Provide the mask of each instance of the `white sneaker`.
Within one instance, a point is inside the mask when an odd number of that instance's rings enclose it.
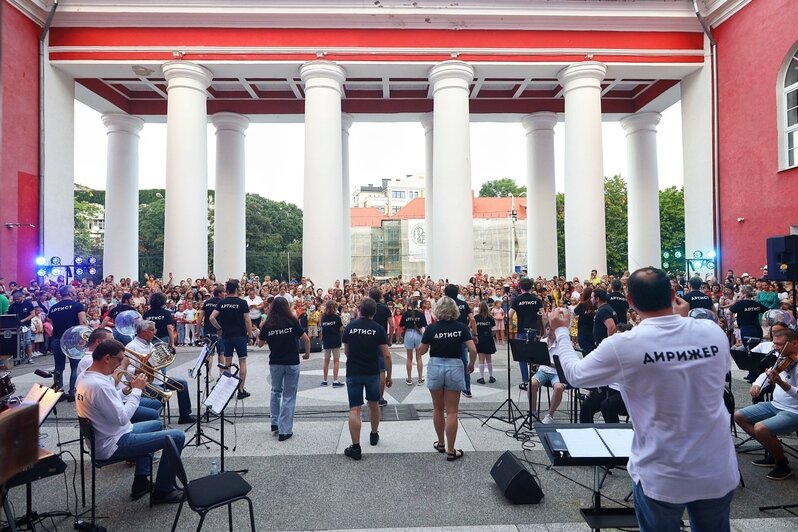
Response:
[[[554,423],[554,419],[550,414],[546,414],[546,416],[542,419],[542,423],[545,424],[550,424]]]

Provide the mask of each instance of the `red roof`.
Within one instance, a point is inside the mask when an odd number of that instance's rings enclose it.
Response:
[[[508,197],[474,197],[472,213],[473,218],[488,219],[500,219],[509,217],[513,199]],[[394,216],[382,216],[382,218],[387,220],[394,219],[425,219],[425,198],[415,198],[398,211]],[[519,220],[525,220],[527,216],[526,203],[526,197],[515,198],[515,208],[517,212]]]
[[[351,227],[380,227],[382,219],[387,217],[380,211],[373,207],[351,207],[350,209]]]

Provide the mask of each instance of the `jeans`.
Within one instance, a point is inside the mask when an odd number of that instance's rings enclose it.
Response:
[[[160,418],[160,412],[163,406],[161,402],[157,400],[141,396],[139,406],[131,418],[131,423],[137,423],[145,421],[158,421]]]
[[[463,390],[466,394],[471,394],[471,380],[470,375],[468,371],[469,358],[469,354],[468,349],[464,342],[461,346],[461,360],[463,364],[464,368],[464,376],[465,384]]]
[[[635,510],[640,527],[641,532],[678,532],[681,528],[681,520],[685,507],[687,508],[691,531],[698,532],[728,532],[730,528],[730,507],[734,491],[730,491],[727,495],[717,499],[704,499],[681,504],[675,504],[658,501],[646,496],[640,483],[636,483],[633,488]]]
[[[165,447],[166,436],[171,436],[177,446],[178,452],[182,452],[185,441],[185,432],[175,429],[161,430],[161,424],[157,421],[147,421],[133,424],[133,430],[121,437],[117,443],[118,448],[109,459],[134,459],[136,463],[136,476],[150,475],[150,454]],[[169,492],[176,489],[175,476],[169,465],[169,461],[163,457],[160,461],[154,485],[159,492]]]
[[[293,426],[293,421],[300,370],[300,365],[279,365],[275,364],[270,366],[271,384],[272,385],[270,407],[271,425],[277,425],[279,435],[292,434]]]
[[[178,343],[179,345],[185,344],[186,338],[186,324],[184,323],[177,323]]]
[[[65,368],[67,358],[61,347],[60,339],[52,339],[52,345],[55,367],[53,375],[54,384],[63,389],[63,375]],[[69,389],[66,395],[74,395],[75,391],[75,385],[77,377],[77,368],[79,363],[79,359],[75,359],[69,358],[70,372]]]
[[[171,377],[169,377],[169,380],[181,385],[182,385],[182,390],[177,391],[177,388],[169,385],[163,385],[158,387],[162,389],[175,391],[178,399],[179,414],[180,418],[184,418],[192,414],[192,408],[190,395],[187,382],[185,380]]]

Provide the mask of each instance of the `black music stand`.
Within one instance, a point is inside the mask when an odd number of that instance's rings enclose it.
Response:
[[[491,419],[495,419],[501,422],[511,424],[517,434],[518,428],[515,422],[519,419],[525,418],[523,412],[517,404],[513,401],[511,393],[511,362],[510,364],[511,355],[509,335],[509,320],[506,316],[505,321],[506,353],[507,359],[507,399],[489,416],[484,420],[481,426],[486,425]],[[507,419],[498,414],[505,408],[505,404],[507,409]]]
[[[196,421],[184,430],[188,432],[192,426],[196,427],[195,433],[185,446],[193,446],[198,447],[202,445],[208,448],[208,443],[214,443],[224,448],[223,443],[211,437],[206,435],[202,428],[203,416],[205,416],[205,423],[209,423],[208,410],[207,408],[205,414],[202,413],[201,388],[200,383],[203,366],[205,369],[205,393],[207,398],[210,395],[209,390],[209,379],[210,369],[208,365],[208,359],[215,352],[216,342],[213,342],[204,346],[198,357],[194,367],[191,371],[191,375],[196,379],[196,400],[197,410]],[[217,430],[215,427],[209,427]]]
[[[240,378],[226,370],[217,382],[213,389],[203,404],[215,414],[219,416],[221,421],[220,464],[220,472],[225,472],[224,459],[225,455],[224,451],[228,449],[224,442],[224,428],[225,424],[224,411],[232,398],[237,392]],[[241,473],[245,473],[249,471],[246,469],[235,472]]]
[[[522,362],[527,363],[529,370],[530,378],[530,382],[527,387],[528,403],[528,415],[524,416],[520,425],[516,430],[515,435],[516,437],[527,422],[531,430],[533,427],[533,419],[536,419],[539,424],[540,420],[537,414],[533,413],[531,403],[532,403],[531,370],[533,365],[550,365],[550,357],[547,342],[512,339],[514,340],[509,340],[513,358],[517,362]]]

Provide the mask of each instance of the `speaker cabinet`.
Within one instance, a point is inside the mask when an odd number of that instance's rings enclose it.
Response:
[[[524,466],[522,462],[510,451],[505,451],[493,466],[491,470],[491,475],[505,497],[514,505],[523,504],[536,504],[540,502],[544,495],[541,489],[531,474]]]
[[[767,239],[767,251],[768,279],[786,281],[798,280],[798,235],[788,235],[784,236],[772,237]]]

